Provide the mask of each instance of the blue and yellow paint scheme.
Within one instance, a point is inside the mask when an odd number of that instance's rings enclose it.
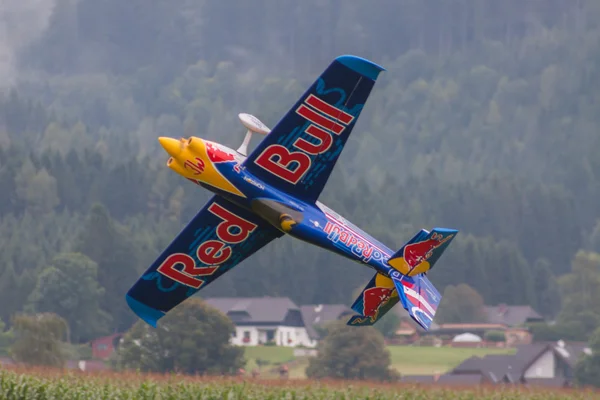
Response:
[[[322,203],[318,199],[360,115],[380,72],[385,69],[372,62],[356,56],[340,56],[333,61],[267,135],[248,157],[220,144],[197,137],[182,139],[162,137],[158,140],[169,156],[167,166],[185,178],[215,194],[131,288],[126,295],[126,301],[137,315],[153,327],[170,310],[272,241],[286,234],[338,254],[373,269],[375,274],[351,307],[357,314],[348,321],[349,325],[361,326],[374,324],[399,301],[411,317],[425,329],[429,329],[441,297],[426,276],[458,232],[457,230],[436,228],[431,231],[421,230],[396,253]]]

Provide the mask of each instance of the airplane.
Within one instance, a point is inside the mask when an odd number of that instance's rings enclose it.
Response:
[[[318,200],[380,73],[384,68],[366,59],[351,55],[343,55],[334,59],[272,130],[253,115],[242,113],[237,116],[248,131],[241,145],[236,151],[218,143],[194,136],[179,139],[164,137],[157,139],[170,156],[166,165],[180,175],[212,193],[212,197],[128,291],[125,299],[134,313],[152,327],[172,309],[274,240],[286,234],[303,241],[328,250],[373,269],[375,273],[351,307],[355,313],[346,323],[352,326],[371,326],[379,320],[399,301],[411,318],[425,330],[429,330],[442,296],[426,276],[458,232],[454,229],[435,228],[430,231],[421,229],[396,252],[375,239]],[[247,156],[249,142],[253,134],[265,136],[253,152]]]

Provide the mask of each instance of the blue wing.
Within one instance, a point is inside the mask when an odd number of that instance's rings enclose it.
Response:
[[[129,290],[126,296],[127,303],[138,316],[152,326],[156,327],[157,321],[173,308],[235,266],[274,239],[284,235],[254,214],[215,195],[180,233],[168,247]]]
[[[310,202],[316,201],[322,191],[365,104],[379,74],[383,68],[365,59],[349,55],[336,58],[301,97],[243,163],[248,171],[270,185],[303,200]]]

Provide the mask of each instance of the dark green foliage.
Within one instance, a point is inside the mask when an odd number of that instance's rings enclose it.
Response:
[[[506,339],[505,335],[503,331],[497,331],[491,330],[493,331],[488,331],[484,334],[484,338],[486,341],[495,342],[504,342]]]
[[[325,339],[319,343],[317,356],[310,359],[309,364],[306,370],[306,375],[310,378],[359,379],[376,380],[395,380],[399,378],[396,371],[391,368],[391,360],[389,351],[385,347],[383,335],[373,327],[367,327],[359,329],[348,326],[343,322],[337,322],[331,326]]]
[[[445,290],[437,313],[435,317],[435,322],[439,324],[446,323],[483,323],[487,322],[487,313],[485,312],[483,299],[481,295],[467,284],[460,284],[456,286],[448,285]]]
[[[581,340],[588,338],[600,325],[600,310],[598,306],[600,303],[600,254],[589,252],[579,251],[575,256],[572,263],[572,272],[563,276],[559,279],[559,283],[563,300],[563,304],[560,312],[557,317],[557,323],[569,329],[575,335]]]
[[[13,328],[15,336],[15,341],[10,350],[11,357],[16,361],[31,365],[38,365],[60,367],[64,366],[66,359],[63,347],[64,342],[69,329],[67,322],[59,316],[53,313],[40,313],[31,315],[20,314],[15,316],[13,320]]]
[[[578,341],[585,340],[587,337],[580,324],[572,325],[567,325],[560,323],[556,323],[551,325],[547,323],[531,323],[526,325],[533,336],[533,340],[538,341],[555,342],[559,340]]]
[[[136,247],[128,232],[111,220],[106,209],[102,205],[95,204],[91,210],[77,245],[77,250],[84,254],[97,263],[98,267],[98,281],[100,285],[104,289],[101,301],[102,308],[112,315],[115,321],[113,326],[119,330],[127,329],[133,321],[132,314],[123,300],[124,294],[138,277],[136,269],[138,265]]]
[[[69,339],[75,343],[86,342],[108,332],[112,317],[100,309],[100,301],[104,296],[104,289],[99,285],[97,275],[97,264],[84,255],[76,253],[63,253],[56,256],[49,267],[45,268],[38,276],[37,283],[29,298],[30,307],[33,312],[52,312],[64,317],[70,326]]]
[[[575,376],[577,384],[581,386],[591,386],[600,387],[600,329],[596,329],[590,338],[589,343],[589,347],[591,351],[591,354],[584,354],[577,363],[575,371]]]
[[[12,331],[7,329],[6,325],[0,318],[0,356],[4,356],[8,355],[8,351],[14,340],[14,335]]]
[[[374,326],[385,338],[392,338],[395,334],[395,333],[399,326],[400,322],[400,318],[396,312],[388,312]]]
[[[243,357],[243,349],[229,344],[229,339],[235,328],[227,316],[196,298],[192,298],[176,307],[173,311],[161,320],[157,329],[152,328],[143,321],[138,321],[127,333],[119,350],[119,359],[118,364],[123,368],[137,369],[149,372],[160,372],[177,371],[188,374],[233,374],[246,363]]]

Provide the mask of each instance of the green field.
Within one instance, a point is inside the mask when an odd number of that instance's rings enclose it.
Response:
[[[0,369],[0,400],[106,400],[110,399],[149,400],[270,400],[282,399],[307,400],[357,400],[361,399],[382,400],[402,399],[409,400],[469,400],[473,399],[494,400],[512,399],[535,400],[586,399],[596,398],[589,392],[557,389],[549,390],[537,390],[513,387],[478,387],[465,389],[434,387],[420,387],[413,385],[383,384],[354,381],[322,382],[310,381],[252,380],[188,377],[174,375],[146,375],[134,373],[99,373],[67,372],[56,370],[32,369],[6,370]]]
[[[442,374],[455,367],[463,361],[473,356],[484,356],[487,354],[510,354],[516,351],[512,349],[464,348],[439,347],[396,346],[388,346],[391,356],[393,367],[399,371],[402,375],[429,375],[438,373]]]
[[[438,373],[444,373],[456,366],[466,359],[473,356],[483,356],[487,354],[508,354],[515,351],[511,349],[489,349],[437,347],[388,346],[392,361],[392,366],[404,375],[430,375]],[[291,378],[305,378],[304,370],[308,364],[308,358],[294,358],[292,348],[269,346],[245,347],[245,355],[248,362],[245,369],[249,372],[258,367],[262,377],[277,377],[276,369],[280,363],[288,363]],[[259,368],[256,360],[262,360],[269,363]]]

